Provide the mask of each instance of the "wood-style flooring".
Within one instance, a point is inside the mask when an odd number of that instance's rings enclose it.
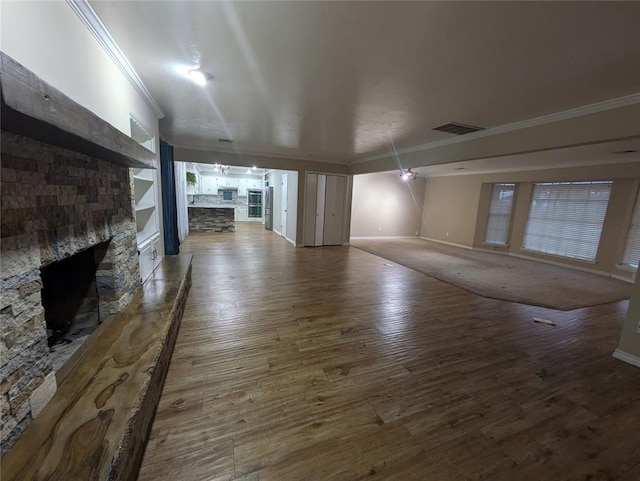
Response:
[[[246,480],[494,480],[558,481],[640,480],[640,370],[613,358],[628,301],[564,312],[483,298],[352,247],[296,248],[260,225],[238,224],[235,234],[192,234],[181,246],[182,252],[193,254],[192,288],[138,480]],[[532,316],[554,320],[557,327],[532,322]]]

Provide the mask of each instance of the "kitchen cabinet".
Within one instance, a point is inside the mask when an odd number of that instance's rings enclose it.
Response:
[[[217,190],[218,188],[215,176],[205,175],[201,175],[201,188],[200,193],[207,194],[217,194]]]
[[[305,203],[304,246],[342,245],[344,241],[346,204],[348,187],[347,176],[318,174],[306,174]]]
[[[238,182],[238,195],[241,196],[246,196],[249,185],[249,179],[239,179]]]
[[[140,272],[143,283],[147,279],[152,272],[159,264],[162,258],[161,247],[161,241],[160,234],[157,233],[138,245]]]
[[[235,221],[244,222],[248,221],[248,210],[246,206],[235,207]]]
[[[239,179],[235,178],[230,178],[226,176],[224,177],[219,178],[218,183],[219,188],[238,188],[239,184]]]

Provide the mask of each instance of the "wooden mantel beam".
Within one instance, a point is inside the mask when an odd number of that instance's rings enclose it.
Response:
[[[2,98],[0,115],[2,130],[26,136],[45,143],[68,149],[128,167],[147,168],[156,168],[156,155],[125,134],[41,79],[34,73],[4,53],[0,51],[0,93]]]

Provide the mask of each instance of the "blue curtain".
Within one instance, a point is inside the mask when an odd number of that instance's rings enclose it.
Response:
[[[165,255],[174,255],[179,254],[179,240],[178,236],[176,196],[174,165],[174,155],[173,146],[161,140],[160,145],[160,159],[162,190],[163,222],[163,231],[164,237]]]

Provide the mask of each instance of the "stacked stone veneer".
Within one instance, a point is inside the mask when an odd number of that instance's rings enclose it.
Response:
[[[1,442],[3,454],[55,393],[56,383],[50,361],[41,291],[40,267],[62,259],[95,245],[95,256],[97,267],[96,280],[100,302],[101,317],[121,310],[127,303],[140,282],[132,191],[132,178],[129,168],[39,142],[23,136],[2,132],[1,149],[0,337],[0,390]]]
[[[188,207],[188,214],[189,232],[235,232],[234,220],[235,212],[233,208],[212,208]]]

